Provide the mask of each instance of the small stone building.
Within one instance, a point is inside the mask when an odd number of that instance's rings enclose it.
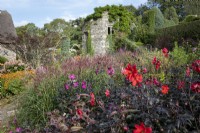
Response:
[[[16,53],[6,48],[9,46],[13,45],[15,43],[17,36],[15,28],[13,22],[11,15],[6,11],[4,11],[0,10],[0,56],[4,56],[5,57],[9,60],[17,59],[16,58]]]
[[[91,20],[90,23],[90,31],[84,30],[82,31],[84,32],[83,35],[82,40],[83,38],[83,47],[85,50],[87,45],[86,45],[88,37],[88,32],[90,32],[91,38],[91,43],[94,53],[94,55],[105,55],[107,52],[109,47],[109,43],[107,38],[108,36],[109,35],[113,33],[113,28],[112,30],[113,25],[114,24],[109,22],[109,17],[108,12],[104,12],[102,15],[102,18],[100,18],[95,21]]]

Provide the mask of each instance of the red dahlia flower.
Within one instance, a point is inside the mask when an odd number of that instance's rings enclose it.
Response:
[[[132,133],[152,133],[152,128],[150,127],[145,127],[144,123],[142,121],[140,125],[136,124],[135,127],[136,129],[133,130]]]
[[[197,72],[200,73],[200,60],[197,60],[193,62],[192,65],[192,69]]]
[[[166,85],[162,85],[162,87],[160,88],[162,88],[161,92],[164,94],[167,94],[169,90],[169,87]]]
[[[162,54],[163,53],[165,57],[168,57],[168,49],[167,48],[163,48],[162,50]]]
[[[192,83],[191,87],[192,91],[199,93],[200,93],[200,82],[198,81],[193,83]]]
[[[132,85],[135,86],[140,83],[142,82],[142,76],[140,73],[139,75],[136,67],[136,65],[134,65],[128,64],[126,68],[125,69],[124,68],[122,72],[131,83],[132,81]]]

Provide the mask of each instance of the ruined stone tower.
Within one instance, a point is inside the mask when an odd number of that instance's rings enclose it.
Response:
[[[87,42],[88,35],[91,35],[91,43],[94,53],[94,55],[105,55],[107,53],[109,46],[109,44],[107,40],[108,35],[111,35],[113,32],[112,27],[113,25],[114,24],[109,22],[109,17],[108,12],[104,12],[102,15],[102,18],[100,18],[95,21],[91,20],[90,27],[89,31],[84,30],[83,39],[83,46],[85,50],[87,46],[86,44]],[[90,34],[87,33],[90,32]]]

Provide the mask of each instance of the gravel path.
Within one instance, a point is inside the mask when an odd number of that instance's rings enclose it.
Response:
[[[9,117],[14,116],[16,111],[17,105],[18,105],[17,101],[15,97],[11,97],[13,98],[5,99],[0,100],[0,126],[1,128],[2,124],[5,124],[9,119]]]

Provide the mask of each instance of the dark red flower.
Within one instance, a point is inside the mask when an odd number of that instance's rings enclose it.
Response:
[[[162,87],[160,88],[162,88],[161,92],[164,94],[167,94],[169,90],[169,87],[166,85],[162,85]]]
[[[83,111],[81,109],[77,109],[76,111],[79,117],[82,118],[83,114]]]
[[[177,84],[177,88],[180,89],[184,88],[185,84],[185,82],[183,81],[178,81]]]
[[[197,72],[200,73],[200,60],[197,60],[193,62],[192,65],[192,69]]]
[[[168,57],[168,49],[167,48],[163,48],[162,50],[162,54],[163,53],[165,57]]]
[[[153,60],[152,59],[152,64],[155,65],[156,65],[157,59],[155,56]]]
[[[153,60],[152,59],[152,64],[155,65],[156,70],[158,70],[160,67],[161,63],[155,56]]]
[[[138,124],[135,125],[135,129],[131,132],[134,133],[152,133],[152,128],[150,127],[145,127],[144,123],[142,121],[139,126]]]
[[[90,102],[91,106],[94,106],[95,104],[95,97],[94,93],[91,92],[90,95]]]
[[[192,83],[191,87],[192,91],[199,93],[200,93],[200,82],[198,81],[193,83]]]
[[[140,73],[139,75],[136,67],[136,65],[134,65],[128,64],[126,68],[125,69],[124,68],[122,72],[131,83],[132,81],[132,85],[135,86],[140,83],[142,82],[142,76]]]

